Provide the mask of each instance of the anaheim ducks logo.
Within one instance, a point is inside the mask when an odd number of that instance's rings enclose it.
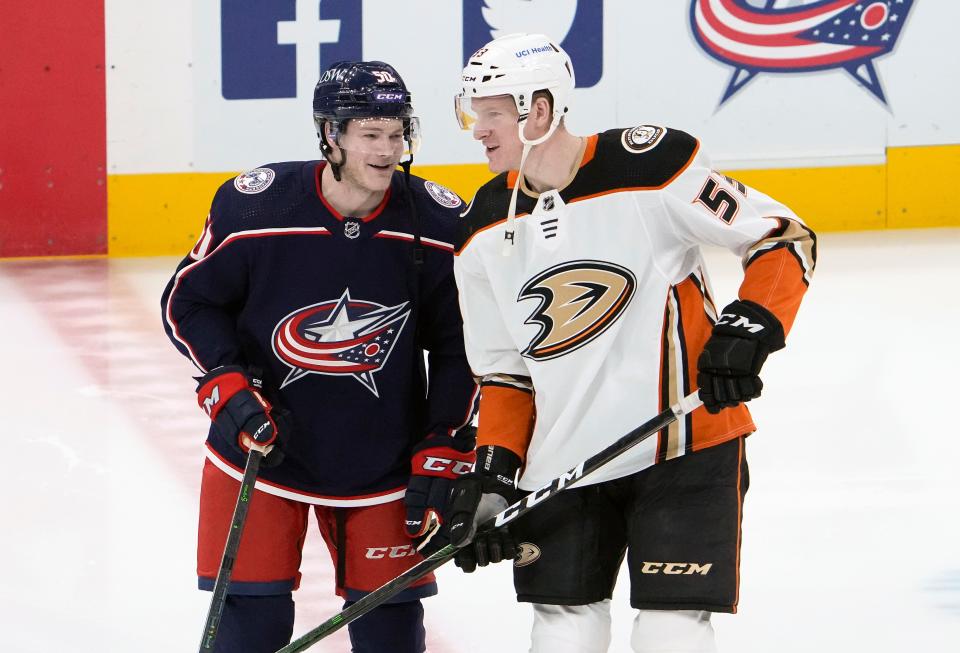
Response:
[[[519,544],[517,557],[514,561],[514,567],[522,567],[531,564],[540,558],[541,554],[541,550],[537,545],[527,542]]]
[[[615,322],[629,304],[636,288],[636,277],[627,268],[607,262],[592,260],[579,260],[561,264],[548,269],[525,284],[518,297],[518,301],[535,298],[541,303],[525,323],[538,325],[541,330],[522,353],[525,357],[536,360],[545,360],[558,357],[580,348],[598,337]]]

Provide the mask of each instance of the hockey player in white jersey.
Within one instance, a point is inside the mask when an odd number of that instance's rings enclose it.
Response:
[[[609,600],[624,555],[629,563],[631,604],[637,611],[631,642],[634,651],[706,652],[715,650],[710,613],[737,611],[742,502],[749,482],[743,441],[756,428],[744,403],[761,393],[760,369],[768,354],[783,347],[812,274],[816,252],[814,233],[785,205],[712,169],[696,137],[660,125],[639,125],[582,137],[568,133],[564,124],[575,76],[568,55],[546,35],[520,34],[497,38],[471,56],[463,71],[461,92],[456,99],[458,118],[484,148],[490,169],[499,175],[479,189],[466,213],[454,264],[470,368],[482,380],[477,471],[457,483],[451,530],[463,532],[604,447],[697,388],[705,405],[517,521],[510,530],[478,535],[457,557],[463,569],[514,557],[517,599],[534,604],[533,653],[606,652],[610,641]],[[737,298],[718,311],[701,257],[700,244],[723,246],[742,259],[745,274]]]

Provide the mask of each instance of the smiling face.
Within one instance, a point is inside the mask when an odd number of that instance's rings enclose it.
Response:
[[[489,167],[492,172],[499,173],[519,168],[523,146],[518,133],[518,123],[519,113],[510,95],[470,99],[470,112],[475,123],[472,125],[473,137],[484,145]]]
[[[403,122],[399,119],[374,119],[353,119],[344,124],[334,147],[334,160],[343,160],[337,150],[342,150],[348,153],[345,164],[341,169],[342,180],[364,191],[375,193],[383,193],[389,187],[393,172],[400,161],[405,149],[404,131]]]

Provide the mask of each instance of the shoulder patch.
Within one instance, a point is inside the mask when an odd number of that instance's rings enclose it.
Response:
[[[433,199],[442,206],[449,208],[454,208],[460,206],[462,202],[458,195],[452,191],[432,181],[425,181],[424,186]]]
[[[623,146],[628,152],[635,153],[641,153],[654,149],[668,130],[664,127],[653,125],[641,125],[636,127],[623,130],[621,137],[621,142]]]
[[[261,167],[245,172],[235,178],[234,185],[237,191],[246,194],[254,194],[259,193],[267,189],[272,184],[277,174],[270,168]]]

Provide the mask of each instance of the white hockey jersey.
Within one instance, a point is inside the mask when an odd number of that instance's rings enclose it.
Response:
[[[562,188],[538,194],[521,182],[512,245],[505,218],[516,173],[502,174],[481,187],[465,214],[454,266],[464,324],[467,355],[474,374],[483,380],[478,443],[506,446],[526,459],[519,487],[531,491],[600,450],[696,388],[696,361],[717,317],[699,247],[703,243],[724,246],[743,259],[745,275],[739,296],[765,306],[779,318],[788,333],[815,265],[815,236],[791,210],[765,195],[713,170],[695,138],[681,131],[648,125],[589,136],[580,166]],[[595,483],[627,475],[657,463],[755,431],[748,409],[742,404],[713,415],[700,409],[610,463],[581,484]]]

